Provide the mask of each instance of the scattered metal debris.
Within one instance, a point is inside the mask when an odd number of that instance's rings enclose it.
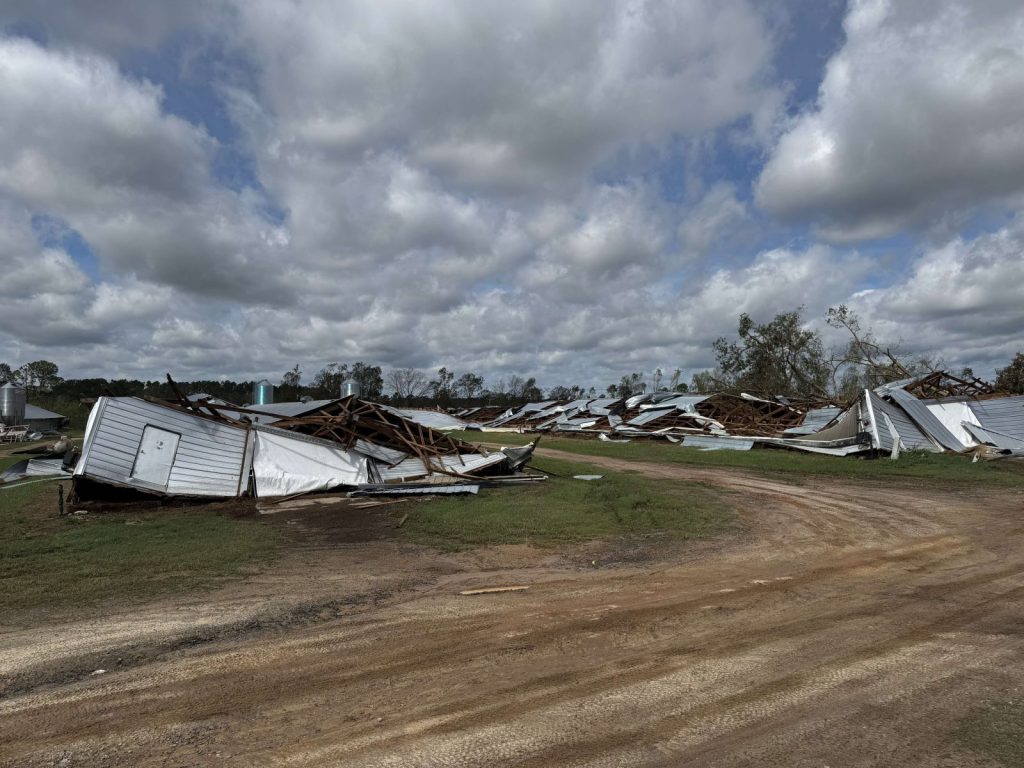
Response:
[[[505,412],[480,427],[485,430],[532,432],[594,438],[611,444],[640,439],[662,440],[703,450],[749,450],[755,447],[775,447],[836,456],[859,454],[899,456],[902,451],[967,452],[983,445],[993,449],[974,454],[987,459],[1020,456],[1024,451],[1024,397],[1002,394],[980,379],[959,377],[940,371],[915,379],[896,381],[863,392],[846,407],[827,402],[794,402],[784,397],[761,397],[745,393],[685,394],[662,392],[617,399],[605,398],[580,399],[566,403],[538,402]],[[476,414],[464,411],[460,418],[473,418]]]

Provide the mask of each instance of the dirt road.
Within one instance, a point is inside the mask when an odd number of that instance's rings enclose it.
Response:
[[[18,683],[0,703],[0,766],[876,766],[990,766],[948,737],[957,720],[977,705],[1018,695],[1024,682],[1024,495],[1012,490],[954,493],[926,485],[850,484],[812,478],[798,485],[743,473],[587,457],[590,463],[722,486],[741,510],[746,530],[735,538],[663,551],[659,562],[584,568],[579,552],[559,554],[508,548],[448,558],[386,540],[313,548],[252,582],[204,597],[202,604],[169,606],[41,627],[11,628],[2,635],[1,674]],[[526,592],[460,598],[459,588],[529,582]],[[88,667],[121,653],[121,663],[104,674],[88,675]]]

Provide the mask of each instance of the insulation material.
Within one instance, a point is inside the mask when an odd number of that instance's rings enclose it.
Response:
[[[325,490],[339,486],[355,486],[369,482],[368,459],[323,441],[261,428],[255,432],[255,448],[252,466],[257,496],[262,498],[297,494]]]
[[[972,436],[963,425],[964,422],[980,426],[979,421],[967,402],[942,402],[927,405],[925,406],[943,425],[953,435],[966,446],[972,446],[977,443]]]

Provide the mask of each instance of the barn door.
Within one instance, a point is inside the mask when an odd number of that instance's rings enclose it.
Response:
[[[144,430],[132,473],[131,478],[166,489],[180,438],[178,434],[147,425]]]

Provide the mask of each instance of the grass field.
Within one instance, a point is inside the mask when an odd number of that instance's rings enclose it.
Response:
[[[794,477],[819,475],[859,479],[916,478],[952,484],[966,484],[977,483],[1024,487],[1024,462],[1013,460],[972,463],[971,458],[957,455],[907,452],[894,462],[887,458],[871,459],[826,456],[787,450],[759,449],[744,452],[727,450],[705,451],[660,441],[635,441],[625,444],[615,444],[586,439],[554,438],[543,436],[539,447],[575,453],[584,456],[601,456],[633,461],[666,462],[712,467],[730,467],[771,474],[785,473]],[[469,442],[499,445],[523,445],[534,440],[537,435],[469,431],[450,433]]]
[[[408,539],[452,551],[476,546],[521,543],[545,546],[568,542],[653,533],[677,539],[704,537],[728,530],[735,519],[730,507],[716,491],[698,484],[651,480],[627,473],[611,472],[582,463],[537,459],[534,466],[557,475],[541,483],[485,490],[478,496],[448,497],[416,506],[402,530]],[[602,480],[586,481],[572,479],[575,474],[603,474]]]
[[[200,507],[149,511],[134,514],[108,513],[57,517],[57,481],[47,481],[0,489],[0,612],[11,609],[61,607],[120,599],[138,600],[217,585],[225,578],[242,574],[270,560],[278,550],[279,536],[275,530],[250,519],[235,519]],[[0,460],[0,471],[14,462],[9,458]]]

